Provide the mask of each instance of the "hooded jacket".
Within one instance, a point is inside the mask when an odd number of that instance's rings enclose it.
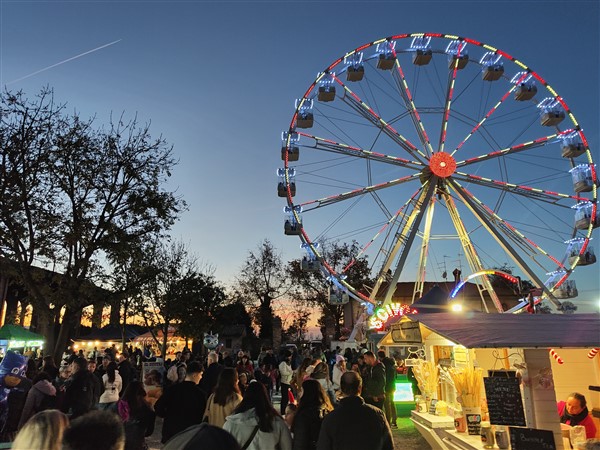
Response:
[[[247,450],[292,450],[292,440],[291,435],[287,426],[281,417],[278,416],[273,419],[273,430],[269,432],[258,431],[252,441],[247,448]],[[228,416],[223,428],[234,436],[240,445],[243,446],[251,435],[258,424],[258,420],[254,408],[244,412]]]
[[[40,411],[44,400],[47,396],[56,398],[56,389],[49,380],[40,380],[29,390],[21,416],[19,424],[19,429],[36,413]]]

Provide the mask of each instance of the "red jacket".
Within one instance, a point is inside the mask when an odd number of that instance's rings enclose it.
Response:
[[[588,416],[577,425],[583,426],[586,431],[586,438],[589,439],[594,438],[596,434],[596,427],[592,418],[588,413]],[[566,401],[559,401],[557,405],[559,416],[563,415],[566,405]],[[569,420],[567,420],[566,424],[571,425]]]

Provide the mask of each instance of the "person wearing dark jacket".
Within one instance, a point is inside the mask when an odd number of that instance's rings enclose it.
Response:
[[[130,382],[137,378],[135,370],[129,360],[129,355],[124,352],[120,357],[120,361],[117,367],[122,380],[122,387],[119,393],[121,395],[125,390]]]
[[[101,395],[96,392],[97,386],[94,375],[87,369],[87,359],[79,357],[72,362],[72,369],[73,373],[70,379],[65,385],[65,393],[62,406],[62,410],[66,413],[71,412],[71,420],[88,412],[93,408],[95,399]]]
[[[209,352],[207,360],[207,367],[202,377],[202,379],[199,385],[200,387],[206,394],[208,396],[213,392],[218,380],[220,374],[224,368],[224,366],[218,363],[218,356],[216,352]]]
[[[384,351],[380,350],[378,353],[378,358],[385,368],[386,383],[385,384],[385,390],[384,411],[389,422],[392,428],[397,428],[397,415],[395,406],[393,400],[395,389],[396,367],[396,363],[394,359],[386,356]]]
[[[32,388],[28,391],[24,406],[22,410],[21,416],[18,427],[20,430],[32,416],[38,412],[47,409],[54,409],[56,402],[56,389],[51,382],[50,375],[45,372],[41,372],[34,378]]]
[[[386,374],[384,365],[379,361],[378,361],[373,352],[369,351],[364,353],[365,366],[364,370],[363,393],[364,401],[383,410],[385,396]]]
[[[315,450],[323,418],[334,409],[326,392],[323,389],[321,383],[314,379],[307,379],[302,384],[302,395],[292,423],[291,429],[293,436],[293,450]]]
[[[121,399],[117,402],[116,411],[123,422],[125,433],[125,450],[144,450],[148,448],[144,439],[149,436],[154,432],[155,420],[155,414],[145,399],[146,393],[142,382],[136,380],[131,382],[125,390]]]
[[[191,426],[202,422],[203,417],[206,406],[206,395],[198,385],[199,382],[202,377],[202,367],[200,363],[193,361],[188,365],[185,379],[183,382],[174,384],[168,387],[155,404],[154,408],[157,415],[164,418],[161,443],[167,442],[173,436]]]
[[[337,408],[326,416],[323,420],[317,444],[317,450],[394,450],[394,445],[391,430],[382,411],[374,406],[366,404],[361,396],[362,380],[357,372],[350,371],[343,374],[341,378],[341,390],[344,397],[340,401]]]

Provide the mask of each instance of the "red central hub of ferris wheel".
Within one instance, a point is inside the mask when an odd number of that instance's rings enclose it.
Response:
[[[441,152],[437,152],[432,155],[430,159],[430,168],[433,173],[437,176],[441,178],[446,178],[451,176],[455,172],[457,165],[455,160],[449,153]]]

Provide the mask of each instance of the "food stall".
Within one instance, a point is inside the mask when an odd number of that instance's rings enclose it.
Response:
[[[600,385],[600,357],[592,351],[600,346],[600,314],[555,315],[551,314],[489,314],[468,312],[420,314],[403,316],[390,326],[390,330],[380,342],[378,346],[396,346],[408,339],[412,342],[419,340],[423,344],[424,357],[419,366],[432,372],[435,367],[439,381],[428,395],[426,409],[410,413],[415,426],[434,449],[449,450],[471,450],[483,448],[480,426],[489,420],[493,428],[503,434],[513,450],[558,449],[570,449],[569,439],[563,437],[556,406],[557,400],[565,400],[571,392],[579,392],[586,396],[590,412],[600,411],[600,392],[593,388]],[[479,411],[469,411],[461,402],[473,407],[478,403]],[[444,408],[437,408],[431,404],[444,404]],[[471,387],[469,394],[463,386],[465,384]]]
[[[136,337],[132,342],[134,347],[143,349],[149,346],[153,355],[160,356],[161,352],[160,347],[163,341],[164,335],[162,330],[157,330],[153,335],[151,331],[149,331]],[[169,327],[167,334],[167,346],[165,359],[174,358],[176,353],[182,351],[186,348],[191,348],[192,343],[191,339],[186,342],[185,338],[178,336],[176,327]]]
[[[24,354],[30,353],[35,354],[38,349],[42,349],[45,342],[45,337],[41,335],[32,332],[20,326],[9,324],[0,327],[0,357],[4,356],[8,350],[18,351],[19,353]]]

